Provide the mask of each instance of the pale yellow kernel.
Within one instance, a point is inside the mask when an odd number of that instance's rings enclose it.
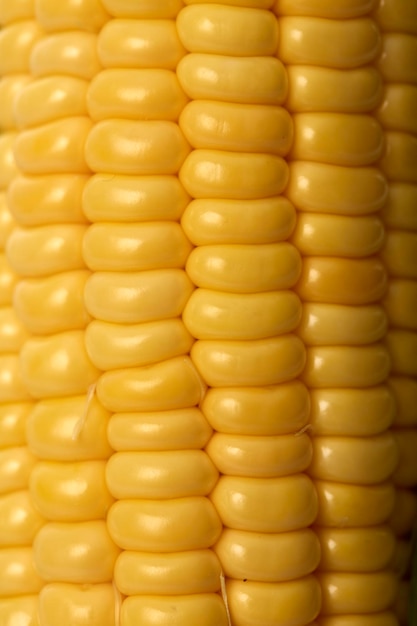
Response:
[[[188,100],[181,87],[174,71],[161,68],[144,68],[138,69],[110,68],[99,72],[89,85],[87,96],[87,105],[89,113],[94,121],[98,121],[110,118],[120,118],[150,120],[161,120],[176,121]]]
[[[299,213],[297,224],[291,240],[300,252],[305,256],[316,255],[359,258],[372,255],[379,252],[385,242],[385,234],[384,225],[381,219],[374,215],[352,217],[343,215],[334,215],[322,213]]]
[[[97,35],[81,31],[77,29],[49,35],[42,38],[34,47],[30,61],[31,70],[34,76],[44,76],[61,74],[78,77],[89,80],[94,77],[101,68],[97,53]]]
[[[83,198],[83,209],[86,216],[92,222],[108,221],[121,222],[129,222],[168,220],[178,220],[181,216],[190,199],[184,188],[179,181],[177,176],[162,175],[134,177],[130,176],[97,174],[90,177],[85,187]]]
[[[15,160],[14,152],[18,135],[17,131],[14,130],[0,134],[0,189],[6,189],[12,180],[18,172]]]
[[[86,229],[85,225],[69,224],[51,224],[39,226],[35,228],[15,228],[8,241],[6,250],[8,259],[12,269],[22,277],[41,277],[69,271],[84,269],[85,265],[82,254],[82,241]]]
[[[22,371],[18,353],[10,354],[0,355],[0,403],[11,402],[13,403],[21,401],[26,402],[32,399],[32,396],[28,389],[24,380],[24,375]]]
[[[90,31],[99,31],[107,21],[109,17],[100,0],[67,0],[60,0],[59,6],[54,0],[37,0],[36,5],[36,17],[41,26],[47,31],[58,31],[62,30],[67,31],[73,28],[76,29]]]
[[[16,0],[11,3],[7,0],[1,0],[0,5],[0,23],[4,25],[23,19],[27,19],[33,17],[34,9],[34,0]]]
[[[283,63],[279,59],[272,57],[235,57],[219,55],[196,53],[189,53],[179,63],[177,69],[177,75],[181,85],[187,95],[193,99],[202,99],[249,104],[264,104],[279,105],[285,101],[288,89],[288,80]],[[252,80],[247,80],[249,75]]]
[[[86,329],[85,342],[87,352],[92,362],[100,369],[105,371],[115,369],[148,365],[178,356],[188,354],[193,343],[193,339],[180,319],[173,319],[157,321],[140,324],[113,324],[96,320],[92,321]]]
[[[313,482],[303,473],[274,478],[259,478],[228,476],[221,476],[210,497],[225,526],[239,530],[266,533],[282,532],[295,530],[307,527],[315,520],[317,513],[317,498]]]
[[[216,467],[205,452],[201,450],[176,450],[172,451],[149,451],[117,452],[109,459],[106,469],[106,481],[110,491],[114,497],[120,500],[133,498],[146,499],[180,498],[194,496],[205,496],[211,492],[218,479],[218,472]]]
[[[2,573],[0,580],[0,599],[9,598],[12,596],[25,596],[31,594],[37,594],[41,589],[44,583],[34,564],[34,552],[32,547],[9,547],[0,549],[0,570]]]
[[[45,461],[40,461],[35,466],[30,476],[29,487],[31,498],[38,511],[49,521],[78,522],[96,519],[105,519],[108,510],[113,502],[105,482],[105,471],[106,463],[102,461],[89,461],[68,463]]]
[[[34,398],[60,397],[81,394],[87,391],[88,387],[97,380],[99,372],[89,360],[84,345],[84,332],[75,330],[44,337],[32,338],[27,341],[21,351],[20,365],[22,378],[26,387]]]
[[[13,305],[17,315],[28,331],[37,334],[52,334],[71,330],[84,329],[86,325],[91,319],[84,306],[84,288],[90,273],[84,270],[77,270],[69,272],[60,273],[45,277],[24,280],[20,280],[15,289],[13,299]]]
[[[183,313],[183,321],[195,339],[254,340],[274,336],[295,330],[301,320],[301,303],[298,297],[293,291],[279,290],[254,294],[230,293],[199,288],[195,290],[188,301]]]
[[[189,146],[177,124],[164,120],[142,121],[115,119],[101,121],[94,125],[87,139],[85,149],[85,156],[89,167],[95,172],[135,175],[149,175],[176,174],[180,168],[190,150]]]
[[[213,388],[209,389],[204,398],[201,407],[206,418],[214,429],[220,432],[244,435],[276,435],[296,433],[304,428],[308,420],[310,404],[309,395],[305,386],[298,381],[299,380],[270,387]],[[252,419],[256,413],[257,420]]]
[[[380,104],[383,88],[381,75],[375,68],[369,65],[348,70],[304,65],[290,65],[286,68],[288,75],[289,87],[286,105],[290,111],[299,112],[315,111],[320,112],[328,111],[338,113],[370,113]]]
[[[16,273],[12,270],[5,254],[0,252],[0,306],[10,306],[11,302],[12,302],[14,290],[18,282],[18,277]]]
[[[152,0],[143,0],[139,3],[135,0],[102,0],[103,5],[110,14],[116,17],[154,18],[171,18],[176,17],[178,11],[182,8],[183,4],[181,0],[159,0],[157,4]]]
[[[0,405],[0,449],[11,447],[22,446],[26,444],[26,423],[33,407],[32,403],[19,402],[15,404],[9,403]]]
[[[202,149],[195,149],[184,160],[178,175],[187,192],[195,198],[213,198],[250,200],[264,198],[280,194],[287,185],[289,172],[287,162],[281,157],[269,154],[237,152]]]
[[[201,496],[161,500],[119,500],[110,509],[107,520],[108,529],[115,542],[125,550],[168,553],[209,548],[219,538],[221,531],[221,522],[215,508],[208,498]]]
[[[233,622],[236,626],[256,626],[260,623],[265,624],[274,624],[279,623],[283,626],[290,626],[294,624],[308,624],[318,615],[320,608],[320,587],[315,576],[308,576],[292,581],[273,583],[263,583],[255,581],[229,580],[226,584],[226,588],[230,611]]]
[[[362,15],[368,15],[376,4],[375,0],[340,0],[336,3],[331,4],[324,0],[275,0],[274,10],[277,15],[287,15],[314,16],[333,19],[342,19],[358,17]]]
[[[60,76],[58,83],[56,75],[39,79],[28,84],[19,91],[14,103],[14,113],[17,126],[23,128],[31,127],[50,122],[54,120],[70,116],[83,116],[88,114],[85,102],[88,84],[85,80],[68,76]]]
[[[352,306],[306,302],[303,305],[301,321],[296,331],[307,345],[334,345],[359,345],[370,344],[382,339],[386,335],[387,325],[387,318],[384,308],[378,305]]]
[[[205,386],[190,358],[186,356],[180,356],[148,366],[110,371],[102,374],[97,385],[97,393],[100,400],[107,409],[117,412],[134,411],[161,411],[173,409],[188,408],[199,404],[205,392]]]
[[[387,278],[385,266],[378,257],[373,257],[361,259],[349,259],[338,257],[305,257],[302,266],[302,272],[296,288],[297,292],[302,300],[345,305],[366,305],[378,301],[385,293],[387,285]]]
[[[280,29],[280,40],[278,50],[278,57],[288,64],[304,64],[329,67],[339,69],[352,69],[373,61],[379,52],[380,42],[380,35],[376,23],[367,16],[344,20],[333,20],[314,17],[286,16],[279,19]]]
[[[19,20],[10,24],[5,28],[0,31],[0,75],[4,75],[29,72],[29,68],[31,53],[33,48],[42,37],[42,31],[39,24],[34,20],[28,20]]]
[[[295,210],[291,203],[283,196],[274,196],[269,198],[249,200],[217,199],[195,199],[188,204],[182,216],[181,225],[191,242],[196,245],[217,244],[261,244],[274,243],[288,238],[295,226]]]
[[[20,320],[16,315],[15,307],[0,307],[0,353],[18,352],[29,335],[25,326],[23,326]]]
[[[30,595],[26,594],[22,595],[0,598],[0,622],[7,624],[14,624],[15,621],[24,619],[25,626],[40,626],[38,611],[38,594]]]
[[[44,586],[39,595],[39,616],[42,626],[56,626],[57,622],[63,626],[81,626],[87,618],[90,626],[118,626],[117,604],[114,585],[109,583],[87,584],[75,584],[54,582]]]
[[[130,271],[149,270],[163,268],[180,268],[184,266],[192,247],[179,224],[174,222],[165,221],[126,224],[100,223],[91,225],[83,238],[83,257],[87,266],[93,271]]]
[[[276,337],[251,341],[232,341],[200,340],[195,343],[191,350],[192,360],[205,382],[212,387],[257,386],[263,386],[274,385],[291,380],[301,374],[305,364],[305,350],[304,345],[297,336],[289,334]]]
[[[390,609],[395,598],[398,582],[394,573],[388,569],[376,572],[364,573],[329,572],[319,574],[318,578],[322,591],[322,614],[343,614],[350,613],[354,614],[373,613]]]
[[[27,490],[19,490],[0,496],[0,526],[2,530],[0,537],[0,544],[2,549],[13,546],[18,546],[31,545],[36,534],[43,524],[44,521],[39,511],[35,508],[29,493]]]
[[[205,100],[194,100],[185,106],[179,118],[179,124],[187,139],[194,148],[204,148],[255,153],[270,153],[284,156],[290,149],[293,136],[293,128],[290,115],[284,108],[264,105],[221,102]]]
[[[391,364],[390,355],[385,345],[381,343],[377,343],[367,346],[318,346],[308,347],[306,351],[306,364],[301,377],[308,387],[317,388],[365,388],[384,383],[390,372]]]
[[[367,528],[316,528],[316,532],[320,541],[321,552],[320,570],[327,571],[360,572],[377,571],[388,567],[394,553],[396,538],[392,530],[386,525]]]
[[[135,626],[139,623],[143,626],[162,626],[172,621],[173,615],[178,619],[178,623],[182,626],[193,626],[197,623],[201,626],[229,626],[229,622],[223,601],[219,594],[208,593],[206,594],[198,594],[171,596],[140,595],[127,597],[123,602],[121,610],[121,619],[124,626]]]
[[[33,546],[35,565],[42,579],[48,582],[88,583],[87,584],[111,582],[115,563],[119,551],[111,539],[105,521],[95,521],[63,523],[57,522],[50,522],[43,526],[36,536]]]
[[[385,431],[392,423],[396,415],[396,404],[394,396],[386,385],[381,385],[363,389],[341,388],[314,389],[310,390],[311,407],[310,420],[313,435],[324,435],[362,437],[376,435]]]
[[[91,120],[86,117],[81,116],[77,117],[70,117],[55,121],[35,128],[22,131],[17,137],[14,152],[17,165],[24,174],[69,173],[88,173],[89,169],[86,163],[84,155],[84,145],[92,126]]]
[[[319,526],[352,528],[353,527],[369,527],[387,522],[394,509],[396,493],[393,483],[389,481],[375,485],[358,485],[316,480],[314,484],[318,498],[318,513],[315,521]]]
[[[156,412],[128,413],[114,413],[109,422],[107,431],[109,442],[113,449],[117,451],[129,451],[136,450],[143,451],[200,449],[204,447],[212,434],[212,430],[200,410],[196,407]]]
[[[304,471],[309,467],[312,457],[312,447],[310,437],[305,433],[297,435],[260,436],[234,435],[216,432],[211,438],[206,448],[207,453],[222,474],[236,476],[259,477],[275,477],[293,474]],[[262,463],[258,462],[262,457]]]
[[[214,549],[220,560],[225,573],[230,578],[266,582],[276,582],[300,578],[313,572],[318,565],[320,558],[320,545],[315,533],[310,529],[303,529],[290,532],[268,533],[250,532],[225,528],[219,540],[215,545]]]
[[[8,197],[8,189],[0,191],[0,250],[4,250],[10,235],[15,226],[15,222],[10,210],[10,205]]]
[[[213,551],[200,549],[185,552],[161,553],[134,552],[128,551],[123,551],[115,563],[115,581],[121,592],[129,596],[154,594],[158,596],[177,596],[189,594],[214,593],[219,590],[220,584],[221,566]]]
[[[91,316],[104,321],[119,323],[139,323],[171,318],[180,316],[193,289],[191,281],[184,270],[176,269],[161,269],[138,272],[94,272],[87,282],[84,295],[86,308]]]
[[[20,226],[36,226],[63,223],[85,223],[86,219],[82,211],[81,198],[85,183],[90,179],[86,175],[61,173],[59,174],[48,174],[33,176],[16,176],[10,184],[7,197],[10,210]]]
[[[278,44],[278,24],[272,12],[259,9],[208,4],[188,6],[179,12],[176,22],[179,36],[185,48],[190,52],[217,54],[254,57],[275,55]],[[246,34],[242,38],[242,33]]]
[[[388,480],[397,467],[400,455],[395,437],[391,432],[387,432],[365,438],[353,437],[342,437],[316,436],[312,438],[313,452],[313,459],[308,471],[309,475],[315,479],[334,481],[345,483],[364,484],[376,484]],[[352,459],[356,460],[352,464]]]
[[[194,284],[200,287],[232,293],[260,293],[293,287],[299,278],[301,269],[301,256],[295,247],[287,242],[281,242],[276,244],[254,245],[223,245],[201,246],[194,249],[189,256],[186,265],[187,272]]]
[[[106,430],[110,415],[94,396],[88,405],[86,395],[43,400],[36,403],[27,421],[27,443],[31,451],[37,456],[45,460],[56,461],[88,461],[106,459],[110,456],[112,450],[106,436]],[[80,419],[83,419],[83,427],[79,430]]]
[[[397,617],[394,612],[390,611],[369,614],[353,615],[320,616],[320,626],[397,626],[398,622]]]
[[[384,133],[379,123],[371,115],[350,115],[339,113],[315,113],[298,113],[293,116],[294,130],[294,138],[289,155],[291,159],[322,162],[336,165],[351,166],[371,165],[381,156],[384,145]]]
[[[289,166],[290,172],[289,183],[286,189],[286,195],[298,210],[312,212],[359,216],[377,212],[383,207],[387,198],[388,188],[387,181],[379,168],[367,167],[356,168],[303,161],[292,161]]]
[[[0,127],[2,131],[7,131],[15,129],[16,123],[14,109],[14,100],[21,90],[30,80],[30,76],[24,73],[20,74],[13,74],[2,76],[0,82],[0,98],[2,105],[0,112]]]
[[[101,30],[98,39],[98,54],[102,65],[106,68],[111,67],[158,68],[175,70],[178,63],[186,52],[179,38],[174,20],[162,19],[151,20],[143,19],[114,19],[107,22]]]

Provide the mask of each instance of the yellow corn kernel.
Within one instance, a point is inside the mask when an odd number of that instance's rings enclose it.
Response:
[[[154,594],[160,596],[167,595],[171,596],[206,593],[213,593],[217,592],[221,571],[220,565],[212,550],[197,550],[185,552],[157,553],[123,551],[116,562],[114,575],[116,583],[121,592],[129,596]]]
[[[219,536],[221,531],[221,522],[215,508],[208,499],[202,496],[196,496],[161,500],[148,500],[144,499],[132,500],[118,500],[110,509],[107,520],[108,529],[114,541],[125,550],[168,553],[209,548]],[[190,526],[187,522],[191,517],[196,523]]]
[[[70,116],[87,116],[86,104],[85,100],[88,83],[84,80],[75,77],[63,76],[59,78],[59,89],[57,93],[56,77],[48,76],[31,83],[20,90],[14,105],[14,115],[18,127],[27,128]]]
[[[87,406],[85,394],[71,397],[48,399],[36,403],[27,421],[27,440],[31,451],[39,457],[45,460],[58,461],[86,461],[107,459],[112,451],[106,435],[106,430],[110,415],[107,411],[98,401],[95,396]]]
[[[81,196],[88,177],[81,174],[67,174],[62,173],[54,175],[44,174],[34,176],[16,176],[10,184],[8,190],[8,208],[20,226],[26,227],[65,223],[85,223],[86,219],[81,210]]]
[[[176,25],[179,36],[185,48],[190,52],[243,56],[271,56],[275,54],[278,44],[278,25],[273,13],[260,9],[225,6],[221,4],[215,5],[197,4],[183,9],[177,16]],[[242,32],[246,33],[245,39],[242,38]]]
[[[109,583],[102,583],[90,585],[86,584],[77,585],[59,582],[46,585],[39,594],[38,606],[39,616],[42,626],[54,626],[58,620],[63,626],[69,626],[77,623],[81,615],[89,620],[92,626],[117,626],[117,617],[115,609],[115,593],[113,585]]]
[[[203,450],[176,450],[174,451],[160,451],[152,452],[140,451],[118,452],[109,459],[106,469],[106,481],[112,495],[119,500],[132,499],[150,499],[181,498],[208,495],[212,490],[218,478],[218,471]]]
[[[199,409],[194,407],[167,411],[132,413],[114,413],[109,422],[107,431],[109,443],[115,451],[144,451],[202,449],[210,438],[212,431],[207,421]]]
[[[41,577],[46,581],[67,582],[89,584],[110,582],[113,576],[114,564],[119,552],[111,540],[105,521],[99,520],[72,523],[64,522],[49,522],[43,526],[37,535],[33,544],[34,557]]]
[[[300,578],[311,573],[317,568],[320,558],[320,546],[315,532],[307,528],[288,532],[270,533],[261,533],[225,528],[220,539],[215,545],[214,549],[221,559],[226,575],[237,580],[241,580],[247,578],[252,581],[267,582],[278,582]]]
[[[41,39],[36,45],[31,56],[31,68],[33,75],[37,77],[58,74],[63,74],[89,80],[101,69],[96,46],[97,38],[95,34],[76,30],[48,35]]]
[[[192,248],[179,224],[172,222],[155,222],[123,224],[106,223],[92,224],[83,238],[83,257],[87,266],[93,271],[114,271],[121,272],[183,267]]]
[[[30,332],[43,335],[59,333],[68,330],[82,330],[90,320],[84,305],[84,288],[90,272],[83,270],[75,270],[51,275],[45,277],[22,280],[15,287],[13,298],[13,306],[19,319]]]
[[[7,248],[7,258],[14,271],[22,277],[40,277],[52,275],[62,272],[68,272],[76,270],[81,270],[85,267],[82,255],[82,240],[86,227],[82,225],[71,224],[59,225],[51,224],[28,229],[15,228],[8,241]]]
[[[187,102],[187,98],[181,88],[174,71],[162,68],[123,69],[119,68],[112,68],[102,71],[96,75],[89,85],[87,96],[87,105],[90,116],[95,122],[111,118],[176,121]]]
[[[39,461],[30,474],[29,489],[32,501],[43,517],[51,521],[74,522],[86,521],[104,518],[113,501],[113,499],[107,489],[105,478],[105,461],[90,461],[67,463]]]
[[[175,70],[176,66],[185,53],[184,49],[181,43],[173,20],[119,19],[112,19],[102,29],[99,36],[97,49],[101,63],[106,68],[112,67],[117,68],[144,68],[149,67]]]
[[[273,291],[257,293],[230,293],[201,288],[192,293],[183,312],[183,319],[187,328],[195,339],[214,339],[249,340],[262,339],[294,331],[300,322],[301,312],[301,304],[299,299],[293,291]]]
[[[186,192],[175,175],[142,176],[139,178],[130,176],[98,174],[91,177],[85,187],[83,195],[83,208],[87,218],[93,222],[106,221],[135,222],[143,221],[176,220],[180,218],[189,198]]]
[[[197,199],[190,202],[182,215],[181,225],[191,242],[197,246],[208,244],[237,244],[272,243],[287,239],[294,229],[295,223],[295,210],[291,203],[283,196],[276,196],[268,198],[249,200],[217,199]]]

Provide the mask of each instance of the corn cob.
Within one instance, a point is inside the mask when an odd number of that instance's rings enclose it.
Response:
[[[14,290],[14,310],[31,336],[20,353],[24,392],[37,401],[30,415],[22,415],[16,441],[27,444],[40,461],[30,468],[31,502],[48,521],[35,538],[35,566],[46,582],[38,597],[6,598],[0,606],[7,620],[24,610],[31,624],[130,625],[194,624],[248,626],[320,625],[325,626],[394,626],[404,622],[403,585],[393,614],[398,572],[408,560],[408,536],[416,516],[412,454],[415,359],[413,355],[415,315],[405,312],[403,283],[415,278],[411,205],[394,199],[413,196],[414,169],[406,164],[413,161],[413,122],[390,110],[401,97],[413,111],[413,89],[400,93],[381,84],[399,76],[396,59],[404,59],[399,80],[412,84],[415,17],[406,1],[397,15],[389,2],[378,8],[371,0],[344,0],[334,5],[318,0],[229,0],[225,3],[113,0],[56,3],[35,0],[37,21],[47,33],[31,52],[32,83],[20,74],[0,83],[0,96],[16,104],[5,113],[5,129],[20,127],[14,156],[22,173],[9,185],[8,204],[19,226],[7,238],[8,260],[21,278]],[[33,4],[22,1],[2,8],[4,24],[33,15]],[[410,138],[391,137],[386,151],[384,128]],[[5,157],[5,187],[9,182],[10,155]],[[12,53],[9,72],[21,71]],[[373,67],[381,42],[386,52]],[[384,227],[393,226],[384,249]],[[415,302],[410,287],[405,302]]]

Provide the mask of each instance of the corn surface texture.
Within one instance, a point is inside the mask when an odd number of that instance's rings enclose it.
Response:
[[[417,10],[413,0],[69,0],[0,0],[0,626],[414,626],[411,565],[417,512]]]

